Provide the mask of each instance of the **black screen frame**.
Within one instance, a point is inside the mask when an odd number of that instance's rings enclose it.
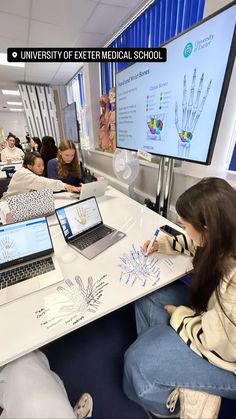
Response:
[[[223,111],[228,90],[233,69],[235,60],[236,52],[236,26],[235,26],[230,48],[229,54],[224,77],[222,85],[214,122],[210,140],[209,145],[207,156],[205,161],[191,159],[175,156],[168,154],[154,153],[156,152],[151,151],[150,154],[161,157],[165,157],[170,158],[177,160],[200,164],[205,165],[210,165],[212,158],[216,142],[220,124]],[[214,13],[201,20],[195,24],[173,37],[166,42],[160,45],[159,47],[165,47],[172,42],[187,33],[191,31],[197,27],[212,19],[216,16],[222,13],[226,10],[234,6],[236,4],[235,0],[224,7],[218,10]],[[138,62],[130,64],[123,69],[115,73],[115,79],[117,79],[117,74],[124,72],[128,67],[135,66]],[[138,148],[128,148],[124,146],[120,146],[117,141],[117,149],[124,149],[132,151],[138,151]],[[117,111],[116,113],[116,137],[118,141],[117,128]],[[117,108],[117,99],[118,95],[116,89],[116,110]],[[162,65],[162,63],[155,63],[158,65]]]

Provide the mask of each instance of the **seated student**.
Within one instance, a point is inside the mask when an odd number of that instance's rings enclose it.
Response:
[[[25,143],[24,150],[27,151],[31,151],[32,146],[31,145],[31,138],[28,132],[27,131],[25,138],[26,142]]]
[[[42,146],[40,150],[40,153],[44,162],[45,172],[46,177],[47,175],[47,167],[48,161],[56,157],[57,155],[58,149],[56,145],[55,146],[55,141],[53,137],[49,136],[44,136],[42,139]]]
[[[32,146],[31,151],[35,151],[39,152],[41,151],[42,143],[40,139],[41,138],[36,137],[32,137],[30,140],[31,148]]]
[[[70,419],[74,418],[81,419],[91,417],[92,413],[93,403],[92,396],[88,393],[84,393],[80,398],[73,409],[68,399],[66,391],[63,383],[59,376],[50,369],[49,363],[46,357],[42,352],[37,350],[26,355],[0,368],[0,406],[4,411],[0,414],[0,418],[5,418],[40,419],[44,418],[51,419],[57,418]]]
[[[26,152],[24,160],[23,167],[17,170],[13,175],[7,190],[3,195],[3,199],[9,196],[31,191],[38,190],[50,189],[56,192],[57,191],[65,190],[71,192],[80,192],[80,188],[75,186],[70,185],[59,180],[49,179],[42,176],[44,169],[44,164],[40,154],[36,152]]]
[[[80,174],[80,168],[77,154],[75,145],[73,141],[69,140],[64,140],[60,142],[58,150],[57,157],[49,161],[47,167],[47,174],[49,178],[58,179],[64,182],[68,183],[72,185],[79,186],[81,181]]]
[[[25,155],[23,151],[15,146],[15,138],[14,136],[9,134],[6,141],[7,141],[7,145],[6,148],[3,149],[1,153],[1,161],[4,162],[10,163],[14,161],[22,161]]]
[[[190,239],[185,236],[177,236],[177,240],[166,235],[158,237],[149,253],[156,251],[168,254],[176,254],[176,250],[188,254],[194,250],[192,279],[189,287],[179,282],[168,285],[136,302],[136,319],[138,338],[128,350],[125,356],[124,383],[124,390],[128,397],[155,415],[176,415],[180,409],[180,418],[216,418],[220,408],[221,397],[236,399],[236,219],[235,215],[236,201],[236,192],[225,180],[218,178],[204,178],[181,195],[177,200],[176,207],[180,222]],[[150,241],[144,244],[145,252]]]
[[[15,137],[15,146],[23,151],[23,148],[21,144],[20,139],[17,137]]]

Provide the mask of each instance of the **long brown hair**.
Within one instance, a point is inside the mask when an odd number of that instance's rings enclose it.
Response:
[[[75,177],[80,177],[80,170],[77,152],[74,142],[70,140],[62,140],[60,143],[58,150],[57,157],[57,164],[58,176],[61,178],[66,178],[69,174]],[[75,151],[75,155],[73,159],[69,164],[65,163],[62,157],[60,152],[63,151],[67,150],[71,150],[71,149]]]
[[[206,310],[209,299],[214,290],[221,307],[224,311],[219,298],[219,285],[228,274],[230,267],[229,261],[232,260],[236,261],[236,218],[235,214],[236,204],[236,192],[224,179],[211,177],[209,178],[204,178],[186,191],[178,198],[176,205],[177,214],[182,218],[193,226],[202,236],[203,247],[198,247],[193,262],[193,275],[190,290],[192,307],[199,313]]]

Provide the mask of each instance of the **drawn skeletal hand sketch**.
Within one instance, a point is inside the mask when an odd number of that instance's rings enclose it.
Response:
[[[86,313],[94,313],[100,307],[104,287],[108,285],[108,283],[104,281],[106,275],[104,275],[95,282],[91,276],[87,278],[87,284],[85,285],[81,278],[77,275],[73,281],[69,279],[65,280],[63,284],[57,287],[57,292],[64,298],[48,306],[40,309],[35,312],[37,318],[41,320],[41,325],[45,325],[49,328],[63,322],[67,323],[71,322],[74,324],[85,318]]]
[[[197,73],[196,68],[195,68],[193,73],[191,87],[189,95],[188,104],[187,103],[187,84],[186,75],[184,75],[183,84],[182,114],[181,126],[180,124],[178,108],[178,104],[176,100],[175,111],[175,123],[177,131],[179,136],[178,145],[178,155],[180,156],[189,157],[190,147],[193,136],[193,134],[202,111],[211,86],[211,79],[209,82],[200,102],[202,92],[204,80],[205,75],[202,73],[198,86],[196,94],[195,93],[195,89]]]
[[[75,216],[76,222],[77,220],[80,224],[85,225],[86,223],[87,218],[86,217],[86,210],[83,208],[78,208],[77,211],[76,218]]]
[[[158,265],[159,260],[156,256],[151,258],[145,256],[143,251],[140,247],[139,251],[135,249],[134,245],[132,245],[132,250],[127,254],[123,254],[120,258],[121,262],[119,266],[122,270],[120,277],[120,280],[125,282],[125,284],[131,284],[132,287],[138,280],[144,287],[147,283],[151,283],[154,287],[160,278],[160,269]]]
[[[11,259],[11,255],[14,251],[14,245],[15,245],[14,241],[10,239],[11,238],[6,236],[1,239],[0,244],[1,252],[3,260],[4,261],[8,260],[10,257]],[[18,249],[15,249],[16,257],[18,253],[17,250]]]
[[[11,249],[14,243],[13,240],[10,239],[10,237],[5,236],[7,237],[3,237],[0,243],[1,243],[1,247],[6,250],[9,249]]]

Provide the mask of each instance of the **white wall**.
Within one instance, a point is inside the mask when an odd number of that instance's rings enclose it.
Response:
[[[223,7],[231,2],[233,0],[205,0],[204,15],[204,17],[206,17]]]
[[[25,141],[27,122],[26,120],[25,113],[23,112],[0,111],[0,128],[3,128],[5,137],[7,136],[9,132],[11,132],[22,140]]]

